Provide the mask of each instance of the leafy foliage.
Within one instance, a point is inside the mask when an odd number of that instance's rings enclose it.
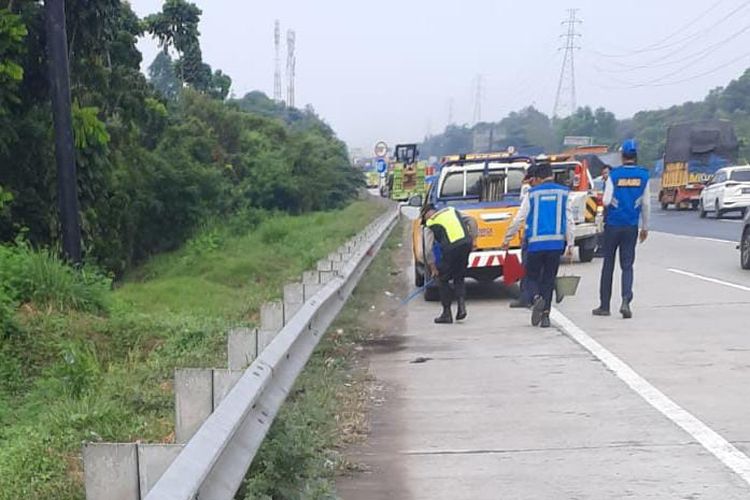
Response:
[[[274,105],[258,113],[235,102],[224,103],[232,80],[220,71],[214,71],[201,60],[198,25],[202,11],[185,0],[166,0],[162,11],[141,21],[122,0],[71,0],[66,3],[70,45],[74,127],[83,236],[87,259],[117,274],[156,253],[176,249],[207,219],[228,217],[234,213],[260,209],[299,213],[343,206],[354,197],[362,179],[349,165],[345,146],[312,109],[298,110]],[[21,232],[33,247],[55,247],[59,235],[56,200],[56,177],[50,108],[48,102],[42,4],[31,0],[16,0],[13,14],[2,11],[2,39],[14,41],[6,53],[23,68],[23,80],[17,82],[17,104],[0,103],[0,121],[5,117],[13,123],[10,134],[0,127],[0,241],[13,241]],[[151,66],[151,83],[140,71],[141,57],[135,43],[145,30],[157,37],[164,48]],[[172,61],[168,50],[176,52],[180,59]]]

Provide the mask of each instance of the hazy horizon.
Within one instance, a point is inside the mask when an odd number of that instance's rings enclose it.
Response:
[[[523,2],[480,0],[438,5],[422,0],[407,3],[385,0],[366,7],[359,3],[331,0],[315,4],[281,0],[267,5],[250,5],[237,0],[196,0],[203,12],[200,27],[204,61],[232,76],[232,93],[239,97],[255,89],[273,95],[273,20],[280,19],[282,30],[295,29],[297,40],[297,106],[312,105],[350,147],[369,150],[378,139],[394,142],[420,142],[426,134],[441,132],[448,123],[449,103],[453,99],[453,124],[472,124],[477,75],[483,75],[482,121],[498,121],[511,112],[532,105],[551,116],[563,53],[559,50],[567,6],[548,0]],[[742,50],[750,38],[750,4],[739,0],[708,2],[665,0],[659,3],[636,0],[626,8],[614,8],[592,0],[580,0],[577,5],[583,23],[579,26],[581,50],[576,53],[577,105],[607,108],[623,119],[640,110],[664,108],[690,100],[702,100],[712,88],[726,85],[750,66],[750,55]],[[161,10],[161,0],[130,0],[140,17]],[[147,37],[139,42],[146,68],[157,53],[156,43]]]

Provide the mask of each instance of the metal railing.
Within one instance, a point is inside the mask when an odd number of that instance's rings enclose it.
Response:
[[[301,307],[267,347],[259,354],[232,389],[189,441],[146,496],[146,500],[232,500],[243,480],[275,417],[318,343],[343,306],[398,219],[399,211],[391,209],[367,228],[359,237],[359,244],[334,278]]]

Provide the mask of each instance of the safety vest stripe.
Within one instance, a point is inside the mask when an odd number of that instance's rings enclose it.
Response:
[[[567,236],[560,234],[556,234],[554,235],[543,235],[530,237],[528,240],[529,243],[549,241],[565,241]]]

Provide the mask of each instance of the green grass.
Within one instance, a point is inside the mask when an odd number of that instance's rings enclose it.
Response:
[[[244,229],[231,221],[207,226],[180,251],[157,257],[128,275],[113,293],[102,289],[101,277],[92,272],[82,277],[48,258],[37,267],[38,274],[24,281],[26,292],[4,302],[19,307],[11,319],[14,325],[0,343],[0,499],[83,499],[81,441],[126,441],[168,442],[172,439],[174,411],[171,382],[174,367],[225,365],[225,332],[232,326],[252,326],[257,320],[260,303],[281,295],[281,287],[357,232],[383,209],[374,202],[356,202],[344,210],[293,217],[274,214],[261,224]]]
[[[380,312],[385,290],[396,290],[400,279],[393,275],[397,270],[392,255],[402,238],[403,222],[392,233],[362,279],[344,308],[315,351],[274,423],[255,460],[239,497],[248,500],[284,499],[288,500],[335,499],[335,475],[348,467],[342,452],[345,444],[365,430],[360,428],[363,418],[361,405],[367,394],[365,370],[356,369],[354,361],[359,357],[357,347],[364,341],[379,336]],[[370,310],[372,304],[379,304],[379,311]]]

